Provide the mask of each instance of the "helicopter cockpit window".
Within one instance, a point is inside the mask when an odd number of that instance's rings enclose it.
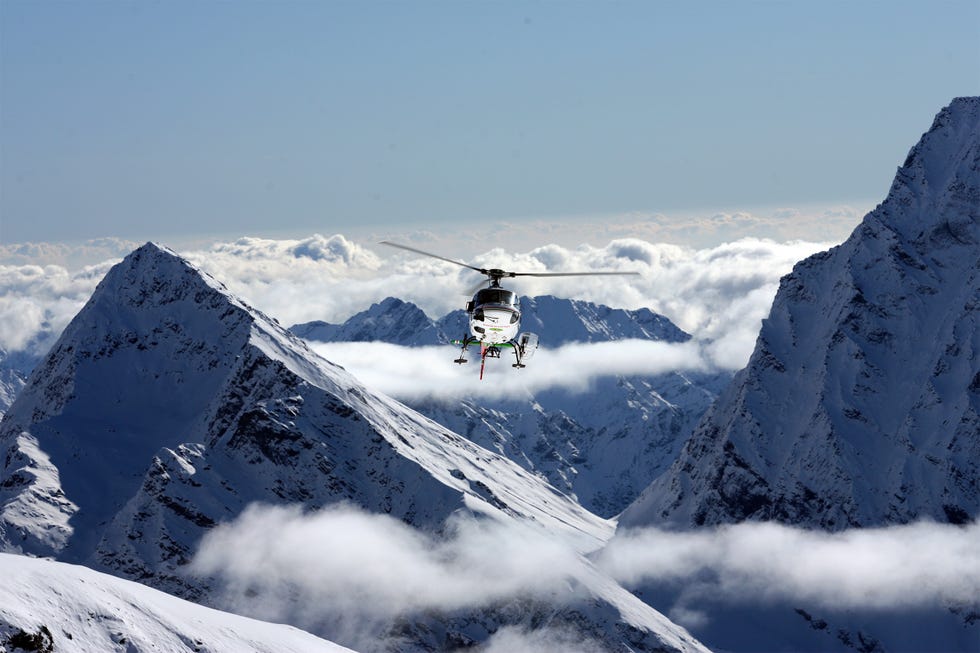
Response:
[[[476,305],[487,304],[500,304],[514,306],[517,301],[516,293],[505,289],[497,288],[489,288],[478,291],[475,300]]]

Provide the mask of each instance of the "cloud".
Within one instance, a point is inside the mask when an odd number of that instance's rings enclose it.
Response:
[[[607,649],[599,643],[585,639],[578,632],[552,627],[547,627],[536,630],[530,630],[509,626],[499,629],[479,650],[483,653],[554,653],[558,650],[562,653],[606,653]]]
[[[219,526],[204,536],[190,572],[219,578],[223,588],[221,603],[224,608],[265,619],[282,620],[322,632],[359,650],[370,650],[378,646],[377,638],[401,615],[420,615],[491,606],[520,597],[557,605],[575,597],[568,578],[583,574],[587,563],[572,547],[535,526],[460,518],[448,524],[445,538],[422,533],[389,516],[372,514],[347,506],[335,506],[316,513],[303,513],[301,508],[251,505],[233,522]],[[526,642],[525,650],[535,651],[536,637],[514,631],[501,634],[497,650],[509,640]]]
[[[645,307],[665,315],[704,344],[702,358],[715,365],[734,370],[746,364],[762,320],[766,316],[780,278],[800,259],[829,247],[832,243],[784,242],[750,238],[699,250],[635,238],[617,238],[602,246],[550,244],[522,252],[493,249],[466,259],[474,265],[524,271],[580,271],[603,270],[638,271],[640,276],[611,280],[607,277],[518,278],[510,283],[522,295],[554,294],[629,309]],[[465,304],[464,292],[482,279],[479,274],[450,263],[372,245],[373,250],[342,235],[315,235],[302,239],[242,238],[179,252],[223,282],[235,294],[286,325],[318,320],[338,323],[391,295],[416,303],[431,317],[439,317]],[[12,349],[28,346],[36,336],[51,330],[56,336],[80,306],[112,261],[74,271],[59,265],[11,265],[0,268],[0,310],[5,319],[0,345]],[[416,245],[455,257],[421,241]]]
[[[611,280],[603,277],[538,278],[525,277],[509,282],[522,295],[551,294],[602,303],[617,308],[647,308],[663,314],[700,339],[714,341],[738,332],[717,348],[716,358],[728,367],[747,360],[762,320],[766,316],[779,280],[799,260],[833,245],[829,242],[778,242],[753,237],[701,250],[631,238],[619,238],[599,247],[588,245],[569,247],[551,244],[520,253],[496,248],[467,258],[472,265],[530,272],[611,270],[640,272],[640,277]],[[466,303],[465,292],[482,279],[479,274],[450,263],[372,245],[374,252],[339,235],[328,237],[316,236],[300,241],[249,238],[182,253],[224,282],[232,291],[286,325],[319,320],[337,323],[391,295],[415,303],[432,317],[440,317]],[[452,258],[458,254],[419,242],[412,243]]]
[[[65,327],[83,306],[113,262],[98,265],[88,266],[74,273],[59,265],[0,265],[0,348],[9,351],[26,351],[34,355],[41,355],[49,349]]]
[[[373,270],[379,268],[380,262],[376,255],[351,241],[341,235],[326,237],[315,233],[313,236],[299,240],[278,240],[244,237],[230,243],[216,243],[208,250],[211,257],[225,258],[229,261],[237,260],[254,262],[279,261],[284,264],[298,266],[301,271],[309,271],[309,262],[330,264],[338,271],[350,270],[358,268]],[[236,277],[247,276],[239,273]]]
[[[0,244],[0,264],[9,265],[55,265],[74,269],[111,259],[120,259],[141,244],[134,241],[116,238],[97,238],[78,243],[36,242]]]
[[[458,346],[412,348],[377,342],[335,343],[310,343],[314,351],[330,361],[342,366],[369,386],[404,401],[432,398],[447,399],[466,396],[501,397],[519,397],[548,388],[562,388],[585,393],[597,378],[605,376],[654,375],[675,371],[708,369],[711,365],[700,345],[693,341],[678,344],[637,340],[624,340],[603,343],[568,345],[554,349],[540,348],[520,371],[511,368],[514,358],[509,350],[503,349],[501,359],[488,359],[483,382],[479,378],[480,353],[478,348],[468,349],[469,364],[458,365],[451,362],[458,356]]]
[[[834,205],[816,205],[796,207],[779,207],[718,211],[713,210],[661,212],[641,211],[533,218],[494,222],[492,241],[509,252],[527,249],[528,243],[546,242],[573,249],[583,243],[599,247],[613,240],[634,238],[651,242],[668,243],[694,249],[709,249],[724,243],[747,238],[763,238],[780,242],[801,241],[841,243],[875,204],[870,202],[862,206]],[[419,228],[409,231],[388,230],[381,233],[355,235],[367,242],[390,240],[413,243],[419,247],[435,251],[456,252],[455,256],[466,258],[478,254],[477,240],[458,229],[432,225],[429,229]]]
[[[551,610],[591,600],[589,587],[604,575],[630,588],[643,587],[645,595],[655,595],[657,587],[680,589],[680,598],[668,615],[691,628],[701,628],[715,611],[752,605],[807,605],[856,614],[876,614],[913,608],[945,610],[952,605],[972,605],[980,594],[980,522],[963,527],[928,523],[830,533],[804,530],[772,523],[750,523],[686,533],[646,529],[619,533],[589,561],[576,553],[569,544],[533,525],[457,517],[439,534],[422,533],[389,516],[370,514],[351,506],[336,506],[309,514],[296,507],[252,505],[235,520],[215,528],[204,537],[190,570],[213,578],[221,590],[222,608],[268,620],[287,621],[363,651],[373,650],[399,617],[453,614],[531,600]],[[587,653],[603,649],[574,632],[557,629],[529,630],[509,626],[486,643],[487,651],[518,651],[526,653],[559,649]]]
[[[923,522],[915,524],[873,529],[855,529],[837,533],[803,530],[772,523],[746,523],[697,532],[674,532],[651,529],[628,531],[617,535],[595,559],[598,566],[627,587],[648,586],[688,586],[683,605],[676,607],[697,619],[697,603],[711,600],[732,603],[786,600],[807,601],[830,609],[881,610],[974,603],[980,594],[980,521],[964,527]]]

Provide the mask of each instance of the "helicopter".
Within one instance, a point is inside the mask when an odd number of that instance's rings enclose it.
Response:
[[[480,379],[483,380],[486,358],[500,358],[502,350],[509,348],[514,352],[515,360],[511,367],[520,369],[526,367],[525,362],[532,357],[538,345],[538,334],[526,332],[519,333],[521,317],[518,294],[501,286],[500,281],[505,278],[512,278],[520,276],[543,277],[588,276],[638,276],[639,272],[600,271],[578,272],[512,272],[497,268],[482,268],[408,246],[388,241],[381,241],[380,244],[434,258],[476,271],[486,276],[487,287],[478,289],[465,307],[469,320],[470,333],[464,335],[462,339],[452,340],[450,344],[461,345],[460,356],[453,361],[458,364],[467,363],[466,353],[469,346],[480,344]]]

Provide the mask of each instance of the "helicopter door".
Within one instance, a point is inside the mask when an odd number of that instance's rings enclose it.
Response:
[[[538,338],[537,334],[525,332],[520,335],[517,343],[521,353],[521,358],[524,360],[528,360],[532,357],[538,346]]]

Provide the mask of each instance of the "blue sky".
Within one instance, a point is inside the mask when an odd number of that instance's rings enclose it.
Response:
[[[493,228],[497,221],[627,213],[671,213],[844,203],[873,204],[881,200],[908,149],[952,97],[980,92],[980,2],[485,2],[35,2],[0,0],[0,243],[73,240],[109,236],[137,239],[186,236],[345,233],[357,228],[417,225],[449,230]]]

